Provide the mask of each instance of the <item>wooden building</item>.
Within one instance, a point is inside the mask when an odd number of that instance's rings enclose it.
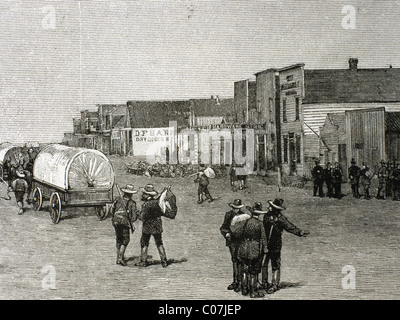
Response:
[[[376,171],[381,160],[390,161],[398,161],[400,158],[400,112],[387,112],[383,106],[382,108],[366,109],[346,111],[347,149],[347,159],[354,158],[358,164],[365,162]]]

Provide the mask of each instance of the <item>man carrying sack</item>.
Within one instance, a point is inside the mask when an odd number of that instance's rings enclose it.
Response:
[[[150,237],[153,236],[160,258],[162,267],[168,267],[168,262],[165,249],[163,244],[162,235],[163,230],[161,217],[164,216],[173,219],[177,213],[176,200],[169,187],[165,189],[161,195],[161,197],[152,184],[148,184],[143,188],[141,188],[143,204],[141,209],[140,218],[143,222],[142,231],[142,235],[140,240],[141,250],[141,254],[139,266],[144,267],[148,266],[147,255]]]

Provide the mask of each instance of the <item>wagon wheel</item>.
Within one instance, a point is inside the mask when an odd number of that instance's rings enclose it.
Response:
[[[50,216],[53,223],[55,224],[59,223],[60,218],[61,216],[62,206],[60,197],[58,193],[57,192],[53,192],[51,195],[50,200],[50,207],[49,205]]]
[[[37,187],[34,189],[32,202],[34,211],[38,211],[41,209],[43,201],[43,198],[41,189],[38,187]]]
[[[95,206],[96,213],[98,217],[98,218],[100,221],[104,220],[108,217],[108,213],[106,207],[107,206],[97,206],[96,208]]]

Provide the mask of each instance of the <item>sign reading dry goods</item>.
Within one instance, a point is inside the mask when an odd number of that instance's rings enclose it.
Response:
[[[166,127],[164,128],[141,128],[132,130],[132,135],[133,155],[147,156],[148,154],[161,156],[165,154],[167,148],[171,151],[174,141],[174,127]]]

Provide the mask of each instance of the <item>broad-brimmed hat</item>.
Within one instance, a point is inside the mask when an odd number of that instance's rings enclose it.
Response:
[[[158,192],[157,192],[152,184],[147,184],[144,188],[140,188],[141,191],[146,194],[153,196],[158,195]]]
[[[127,184],[125,188],[121,188],[121,191],[125,193],[134,194],[138,192],[137,190],[134,190],[134,186],[130,184]]]
[[[273,207],[276,209],[281,210],[285,210],[285,207],[284,209],[283,204],[284,200],[282,199],[275,198],[274,201],[269,200],[268,203]]]
[[[261,214],[265,214],[269,212],[267,211],[263,211],[262,208],[262,203],[260,202],[255,202],[253,206],[251,211],[253,214],[257,214],[257,215]]]
[[[354,158],[352,158],[351,163],[352,164],[356,164],[356,162]]]
[[[239,209],[243,207],[244,207],[244,203],[243,205],[241,199],[236,199],[233,201],[234,202],[227,204],[231,207],[235,209]]]
[[[18,170],[17,172],[16,170],[16,175],[21,178],[24,178],[25,176],[24,172],[22,170]]]

